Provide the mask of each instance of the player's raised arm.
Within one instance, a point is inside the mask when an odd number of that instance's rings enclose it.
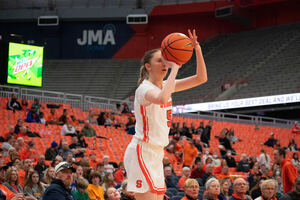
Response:
[[[196,74],[192,76],[181,79],[176,80],[175,88],[175,92],[186,90],[202,84],[206,82],[207,80],[207,75],[206,66],[203,57],[201,48],[197,40],[197,37],[195,29],[194,29],[192,34],[190,30],[188,30],[189,36],[190,40],[191,39],[193,47],[194,47],[196,55],[196,66],[197,64]]]

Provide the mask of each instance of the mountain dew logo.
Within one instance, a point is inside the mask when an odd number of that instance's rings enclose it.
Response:
[[[9,43],[9,47],[8,68],[8,73],[7,82],[10,83],[24,85],[37,86],[42,87],[42,78],[43,56],[43,47],[37,46],[29,45],[14,43]]]
[[[17,73],[31,68],[37,59],[38,58],[29,59],[27,56],[26,58],[22,58],[21,60],[16,62],[16,63],[13,67],[14,69],[13,74],[16,74]]]

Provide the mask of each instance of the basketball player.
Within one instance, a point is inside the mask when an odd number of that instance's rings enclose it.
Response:
[[[172,102],[171,95],[172,93],[185,90],[199,85],[207,81],[207,76],[205,64],[200,46],[197,41],[196,32],[188,30],[189,36],[196,53],[197,67],[196,75],[179,80],[175,80],[178,71],[181,66],[163,59],[160,49],[156,49],[146,52],[142,60],[142,65],[140,71],[139,87],[136,89],[134,106],[136,121],[136,132],[131,142],[128,146],[125,153],[124,160],[125,167],[128,179],[128,191],[135,192],[135,196],[137,200],[161,200],[166,189],[164,180],[163,165],[164,147],[169,144],[168,136],[171,123]],[[172,68],[170,74],[166,81],[163,80],[167,73],[168,68]]]

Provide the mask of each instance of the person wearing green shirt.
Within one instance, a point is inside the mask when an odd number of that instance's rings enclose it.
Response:
[[[89,184],[87,180],[83,178],[79,178],[76,186],[77,190],[75,190],[73,194],[74,200],[90,200],[88,193],[87,194],[86,190]]]
[[[81,131],[82,134],[87,137],[92,137],[96,136],[96,132],[91,126],[88,120],[87,121],[86,119],[85,124]]]

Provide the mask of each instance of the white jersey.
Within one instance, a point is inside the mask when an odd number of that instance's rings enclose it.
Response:
[[[170,98],[167,104],[163,105],[154,104],[149,102],[144,98],[147,91],[154,89],[160,91],[162,90],[156,86],[149,81],[148,80],[144,80],[137,89],[135,95],[135,99],[134,106],[136,121],[135,130],[136,132],[134,137],[152,145],[160,146],[164,147],[168,145],[169,141],[168,136],[171,123],[172,105],[172,99]]]

